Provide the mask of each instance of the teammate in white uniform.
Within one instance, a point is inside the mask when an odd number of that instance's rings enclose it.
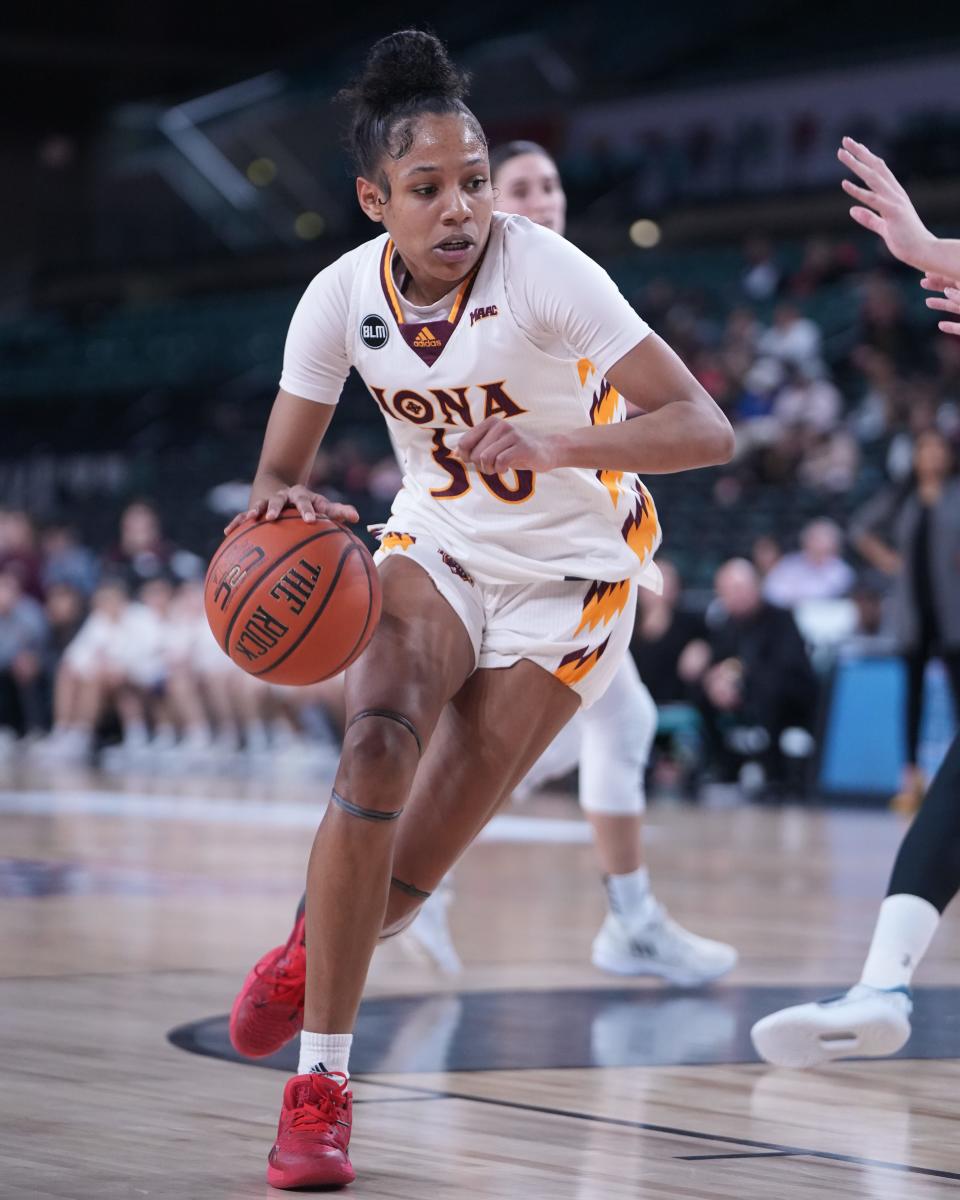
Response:
[[[592,828],[596,853],[604,875],[609,911],[592,945],[592,962],[600,968],[620,974],[655,974],[681,985],[703,984],[731,970],[738,957],[734,947],[689,933],[669,917],[652,892],[643,849],[644,775],[657,724],[656,705],[642,682],[631,654],[625,653],[609,686],[596,703],[576,714],[558,734],[520,786],[528,792],[579,767],[579,802]],[[523,216],[563,236],[566,223],[566,198],[556,163],[542,146],[530,141],[513,141],[493,149],[489,155],[496,210]],[[446,922],[450,891],[439,887],[424,905],[408,932],[447,972],[459,970],[459,961]]]
[[[323,271],[308,289],[291,323],[280,389],[269,421],[247,518],[274,519],[291,504],[310,522],[320,514],[353,521],[357,512],[312,493],[303,485],[352,364],[391,427],[407,469],[377,556],[383,589],[382,618],[366,652],[346,673],[347,725],[339,771],[310,856],[306,911],[306,991],[299,1073],[286,1086],[277,1139],[269,1157],[268,1181],[282,1188],[350,1182],[348,1051],[369,962],[378,937],[405,924],[575,710],[603,693],[630,641],[637,579],[656,583],[652,557],[661,536],[653,503],[636,472],[672,472],[728,460],[734,445],[728,421],[680,361],[628,306],[605,272],[560,237],[521,218],[494,214],[485,138],[462,99],[463,81],[434,37],[410,30],[377,42],[352,97],[358,203],[386,232]],[[233,1035],[270,1009],[267,966],[259,963],[233,1010]],[[624,402],[601,379],[642,408],[645,416],[626,424]]]

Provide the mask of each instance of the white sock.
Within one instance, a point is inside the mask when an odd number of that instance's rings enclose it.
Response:
[[[302,1030],[300,1037],[299,1060],[297,1074],[341,1072],[349,1078],[348,1063],[353,1034],[320,1034]]]
[[[863,970],[860,982],[871,987],[886,989],[909,985],[913,974],[925,954],[940,919],[940,914],[930,902],[910,894],[897,894],[886,898],[881,905],[870,948]]]
[[[617,875],[606,875],[605,882],[610,911],[616,915],[625,918],[631,918],[644,910],[652,896],[648,870],[644,865],[629,873]]]

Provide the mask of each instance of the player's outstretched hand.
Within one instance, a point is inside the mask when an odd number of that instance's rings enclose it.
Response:
[[[960,315],[960,283],[940,276],[927,274],[921,281],[921,286],[929,290],[944,293],[944,296],[928,297],[926,303],[929,308],[953,314]],[[960,322],[954,321],[940,320],[938,324],[939,329],[945,333],[960,336]]]
[[[556,442],[552,438],[525,434],[504,417],[491,416],[463,434],[451,449],[452,454],[463,462],[475,464],[483,474],[499,474],[511,469],[522,469],[543,472],[555,469],[559,464]]]
[[[843,190],[861,203],[849,210],[853,219],[882,238],[890,252],[901,261],[922,270],[927,268],[936,239],[922,223],[907,193],[885,162],[862,144],[845,136],[837,155],[841,162],[859,177],[864,186],[844,179]]]
[[[227,535],[248,520],[276,520],[285,507],[296,508],[305,522],[312,523],[319,517],[326,517],[335,521],[354,523],[359,520],[359,515],[353,506],[331,501],[301,485],[279,489],[271,495],[253,504],[247,511],[237,514],[224,530]]]

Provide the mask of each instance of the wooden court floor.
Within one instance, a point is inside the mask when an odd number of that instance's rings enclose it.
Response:
[[[751,1060],[691,1065],[689,1048],[709,1049],[725,998],[768,986],[823,985],[826,994],[854,980],[903,825],[889,814],[750,809],[653,809],[648,853],[657,891],[675,916],[699,932],[735,942],[742,956],[735,973],[705,996],[650,997],[651,984],[604,977],[589,965],[589,945],[603,914],[602,894],[577,811],[568,797],[552,796],[525,807],[496,837],[477,845],[456,870],[452,927],[466,970],[454,979],[438,974],[398,939],[378,951],[367,990],[371,997],[436,995],[402,1033],[399,1063],[475,993],[522,993],[548,1017],[572,993],[627,987],[654,1015],[653,1050],[663,1050],[658,1065],[617,1065],[619,1049],[633,1038],[629,1000],[597,1034],[606,1066],[436,1071],[382,1069],[355,1079],[356,1112],[352,1152],[359,1179],[344,1195],[411,1200],[478,1198],[728,1200],[854,1197],[914,1200],[960,1194],[960,1072],[956,1058],[852,1062],[807,1073],[772,1071]],[[252,959],[286,935],[310,843],[313,797],[300,786],[271,801],[264,785],[65,777],[0,782],[0,1196],[108,1200],[148,1197],[238,1200],[276,1195],[263,1180],[285,1075],[277,1071],[188,1053],[166,1040],[172,1028],[225,1013]],[[948,1000],[960,977],[957,920],[947,918],[916,981]],[[459,1031],[495,1047],[519,1033],[504,1027]],[[582,1030],[556,1037],[556,1062],[566,1062],[564,1042]]]

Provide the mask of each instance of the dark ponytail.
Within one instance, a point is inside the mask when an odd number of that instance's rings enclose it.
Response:
[[[378,179],[388,193],[381,163],[386,155],[396,160],[408,153],[413,143],[415,119],[424,114],[461,113],[469,118],[479,139],[486,145],[481,127],[463,101],[468,89],[469,75],[458,70],[451,61],[442,42],[431,34],[417,30],[402,30],[381,39],[370,50],[360,77],[337,97],[352,106],[353,113],[349,136],[349,147],[358,174],[368,179]]]

